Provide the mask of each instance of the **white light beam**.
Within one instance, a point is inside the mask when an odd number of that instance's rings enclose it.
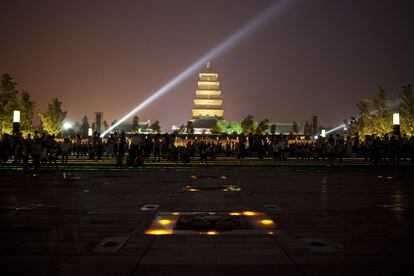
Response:
[[[107,130],[102,133],[100,137],[103,137],[123,122],[151,103],[164,94],[170,91],[174,87],[185,79],[206,63],[224,52],[233,45],[239,42],[249,34],[272,18],[273,16],[282,11],[282,7],[286,6],[288,0],[280,0],[273,4],[264,12],[254,18],[237,31],[232,34],[227,38],[203,56],[198,60],[167,83],[145,100],[128,113]]]

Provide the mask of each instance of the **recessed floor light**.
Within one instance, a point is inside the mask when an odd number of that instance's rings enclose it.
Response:
[[[156,217],[149,228],[145,233],[151,235],[177,235],[181,234],[194,235],[218,235],[241,234],[250,234],[254,235],[261,234],[272,235],[280,233],[280,231],[276,221],[268,217],[266,213],[253,211],[218,212],[212,211],[207,212],[160,212]]]

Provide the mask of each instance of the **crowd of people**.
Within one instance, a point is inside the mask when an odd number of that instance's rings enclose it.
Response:
[[[354,137],[330,134],[328,138],[319,136],[316,140],[289,140],[289,136],[281,135],[240,135],[231,139],[205,136],[193,136],[189,139],[170,134],[156,134],[152,135],[136,133],[129,137],[124,133],[113,133],[103,140],[96,131],[91,138],[83,139],[79,134],[74,138],[57,138],[52,135],[40,134],[36,131],[33,136],[29,134],[25,137],[21,134],[12,136],[5,133],[1,138],[0,145],[0,166],[4,167],[10,159],[13,164],[20,164],[25,171],[32,167],[36,171],[42,167],[48,169],[52,166],[58,168],[67,164],[69,157],[92,160],[113,159],[117,167],[132,166],[141,166],[146,162],[159,162],[163,159],[168,162],[188,162],[195,161],[206,163],[219,157],[235,158],[242,160],[247,157],[254,157],[260,159],[271,158],[276,162],[285,162],[288,157],[303,160],[307,159],[324,160],[331,164],[335,161],[341,162],[344,157],[356,157],[363,158],[375,164],[387,164],[398,165],[401,160],[414,161],[414,136],[390,136],[386,134],[382,137],[374,135],[367,136],[361,139],[358,135]]]

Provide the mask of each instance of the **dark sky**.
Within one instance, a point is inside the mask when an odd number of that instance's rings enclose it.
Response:
[[[103,111],[108,122],[121,117],[198,58],[271,4],[271,0],[173,0],[118,1],[88,0],[12,1],[0,0],[0,73],[9,73],[19,84],[19,88],[29,92],[39,106],[37,112],[43,112],[53,96],[61,99],[70,119],[74,121],[87,114],[92,122],[94,111]],[[239,120],[249,113],[258,119],[268,118],[274,122],[303,122],[317,113],[322,124],[333,126],[357,112],[356,102],[364,97],[373,97],[380,84],[394,97],[398,95],[401,85],[414,82],[414,1],[346,0],[289,0],[289,5],[282,13],[212,62],[221,79],[224,113],[226,119]],[[185,122],[190,118],[196,86],[197,74],[194,74],[157,101],[137,114],[143,120],[159,120],[166,131],[172,124]]]

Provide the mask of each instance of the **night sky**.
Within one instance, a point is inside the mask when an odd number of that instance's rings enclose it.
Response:
[[[274,1],[258,0],[184,0],[106,1],[64,0],[36,1],[0,0],[0,73],[9,73],[19,84],[19,89],[28,91],[38,105],[37,112],[43,112],[52,98],[57,97],[63,101],[63,108],[68,111],[68,119],[75,121],[86,115],[93,121],[94,111],[103,111],[105,120],[109,123],[121,117],[202,55],[265,9]],[[356,102],[365,97],[373,97],[381,84],[393,98],[401,91],[401,85],[414,82],[414,1],[346,0],[339,1],[325,0],[286,0],[290,2],[282,13],[212,62],[212,66],[220,75],[225,119],[239,120],[250,113],[257,119],[269,118],[273,122],[303,122],[315,114],[319,115],[320,124],[334,126],[357,112]],[[198,74],[194,74],[157,101],[137,114],[141,120],[159,120],[164,130],[170,130],[171,124],[184,123],[190,118]]]

